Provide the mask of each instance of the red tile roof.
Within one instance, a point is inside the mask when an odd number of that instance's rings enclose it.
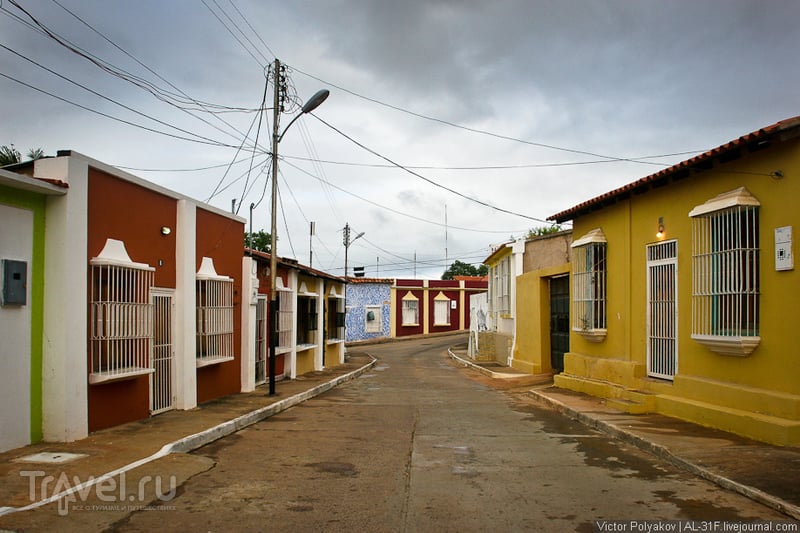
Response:
[[[683,171],[685,172],[704,163],[710,163],[713,158],[746,146],[758,146],[763,143],[767,143],[777,136],[778,140],[782,140],[778,134],[800,128],[800,116],[796,116],[765,127],[745,135],[720,146],[633,182],[584,202],[564,211],[552,215],[547,219],[559,222],[564,222],[598,209],[605,205],[616,202],[620,197],[625,197],[635,190],[646,190],[653,184],[670,178]]]

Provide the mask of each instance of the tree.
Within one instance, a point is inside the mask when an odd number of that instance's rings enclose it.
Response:
[[[0,146],[0,166],[4,166],[22,162],[22,157],[20,152],[15,147],[13,143],[12,144]],[[41,147],[34,149],[30,149],[27,154],[27,158],[30,160],[34,160],[39,159],[45,156],[44,152]]]
[[[452,280],[456,276],[485,276],[488,272],[488,267],[482,264],[478,268],[473,265],[456,260],[443,274],[441,279],[446,280]]]
[[[10,146],[6,145],[0,146],[0,166],[4,166],[13,164],[21,162],[21,155],[19,151],[18,152],[12,143]]]
[[[245,232],[244,236],[245,242],[245,246],[255,250],[267,253],[270,253],[271,249],[271,235],[263,230],[251,233]]]
[[[562,229],[560,225],[554,224],[556,225],[539,227],[530,229],[525,237],[528,239],[538,236],[548,235],[560,232]]]

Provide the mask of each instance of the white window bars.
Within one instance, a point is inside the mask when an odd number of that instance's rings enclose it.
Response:
[[[410,298],[402,300],[402,326],[414,326],[419,325],[418,314],[418,300],[412,296]]]
[[[91,358],[89,382],[93,384],[126,379],[153,372],[151,361],[151,348],[153,340],[153,309],[150,294],[154,279],[154,269],[145,264],[131,262],[123,243],[110,238],[97,258],[91,259],[91,302],[90,306],[91,334]]]
[[[580,333],[589,340],[598,341],[605,339],[607,321],[607,243],[601,230],[596,229],[573,243],[573,330]]]
[[[744,187],[724,194],[694,209],[690,214],[693,219],[693,305],[692,338],[716,352],[729,355],[748,355],[759,345],[760,283],[759,254],[759,203]]]
[[[203,257],[201,265],[196,277],[196,362],[198,367],[234,360],[234,334],[233,278],[217,274],[212,258]]]

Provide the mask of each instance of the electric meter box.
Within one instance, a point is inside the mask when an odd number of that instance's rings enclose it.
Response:
[[[27,301],[27,262],[17,260],[3,259],[0,263],[0,275],[2,286],[2,291],[0,291],[0,304],[4,306],[13,305],[26,305]]]
[[[792,226],[779,227],[775,229],[775,270],[780,271],[793,270],[792,237]]]

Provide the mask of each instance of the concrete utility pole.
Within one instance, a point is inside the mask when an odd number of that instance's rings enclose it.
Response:
[[[301,112],[295,116],[280,134],[279,121],[281,110],[281,93],[283,86],[283,75],[280,61],[276,58],[274,64],[274,95],[273,118],[272,153],[271,213],[270,248],[270,301],[269,370],[269,395],[275,395],[275,375],[276,357],[275,353],[278,340],[278,331],[277,326],[279,307],[279,300],[276,289],[277,263],[277,240],[278,160],[278,146],[284,134],[299,117],[316,109],[329,96],[329,91],[325,89],[318,91],[302,106]]]

